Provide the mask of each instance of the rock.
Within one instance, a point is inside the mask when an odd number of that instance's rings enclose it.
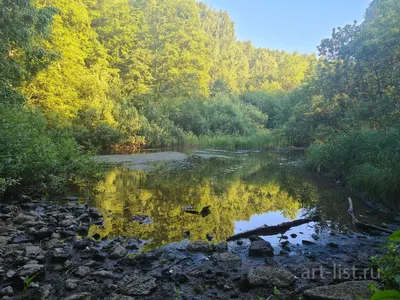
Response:
[[[122,294],[129,296],[142,296],[149,295],[157,286],[155,278],[146,275],[142,275],[132,274],[134,275],[124,277],[122,281],[118,285],[120,290]]]
[[[89,232],[89,227],[85,225],[81,225],[83,226],[77,227],[74,229],[76,233],[77,233],[81,236],[87,236]]]
[[[140,224],[151,224],[152,222],[152,221],[150,217],[146,215],[137,215],[135,216],[131,217],[132,221],[137,222]]]
[[[86,249],[84,248],[90,247],[93,243],[93,241],[89,239],[80,239],[78,238],[73,240],[73,244],[74,248],[81,250]]]
[[[339,247],[337,243],[331,242],[330,242],[326,245],[332,248],[338,248]]]
[[[296,238],[297,236],[297,234],[294,234],[294,233],[290,235],[292,238]]]
[[[62,246],[62,242],[61,242],[57,239],[54,238],[44,243],[42,248],[45,250],[50,250],[56,248],[54,247],[58,247]]]
[[[305,245],[315,245],[315,242],[310,241],[306,240],[302,240],[302,244]]]
[[[62,264],[66,262],[72,256],[70,251],[66,251],[66,250],[59,248],[57,248],[53,250],[51,254],[51,261],[54,263],[58,264]]]
[[[9,243],[11,239],[10,237],[6,236],[0,236],[0,245],[5,245]]]
[[[127,296],[126,296],[119,294],[112,294],[109,300],[135,300],[135,298]]]
[[[109,271],[103,270],[95,272],[91,275],[96,276],[108,278],[113,278],[115,277],[113,273]]]
[[[61,232],[61,237],[63,238],[74,237],[78,235],[77,232],[70,230],[65,230]]]
[[[201,241],[193,241],[192,243],[191,241],[187,247],[187,251],[192,252],[199,252],[204,253],[211,252],[211,246],[209,243]]]
[[[327,286],[323,286],[307,290],[304,293],[304,299],[315,300],[348,300],[369,299],[373,295],[369,286],[371,283],[375,286],[379,286],[378,282],[372,281],[350,281],[335,285]]]
[[[75,294],[68,297],[63,300],[91,300],[92,298],[91,294],[87,292],[84,293],[76,294]]]
[[[243,241],[242,240],[238,240],[237,243],[237,245],[241,246],[242,244],[243,246]]]
[[[97,209],[93,208],[90,208],[89,211],[89,216],[94,219],[98,219],[102,218],[102,216]]]
[[[16,272],[12,270],[10,270],[6,273],[6,277],[9,279],[13,278],[16,274]]]
[[[44,265],[36,264],[27,264],[17,270],[18,275],[21,277],[27,277],[27,278],[35,276],[37,277],[39,275],[44,273]]]
[[[318,239],[319,241],[319,236],[318,235],[314,233],[314,234],[311,235],[312,238],[317,241]]]
[[[208,241],[212,241],[213,237],[213,235],[212,235],[208,233],[207,235],[206,233],[206,238]]]
[[[34,258],[38,256],[42,251],[42,249],[40,247],[36,246],[27,246],[25,249],[25,256],[27,256],[29,258]]]
[[[6,287],[0,290],[0,296],[12,296],[14,293],[14,291],[12,287],[11,286],[7,286],[9,287]]]
[[[40,240],[43,239],[50,237],[53,233],[53,231],[46,227],[42,227],[41,229],[35,232],[35,237]]]
[[[249,239],[251,242],[263,240],[263,239],[258,236],[252,235],[254,236],[250,236]]]
[[[50,297],[51,292],[52,290],[52,286],[49,284],[45,285],[44,285],[40,287],[41,300],[52,299],[52,297]]]
[[[249,249],[249,256],[256,257],[270,257],[274,256],[274,250],[272,246],[268,241],[262,240],[252,241],[250,248]]]
[[[218,264],[223,266],[233,268],[238,267],[241,263],[241,259],[235,254],[228,252],[224,252],[226,253],[217,253],[212,256],[212,259],[217,262],[218,262]]]
[[[120,259],[125,257],[128,253],[127,249],[126,249],[119,244],[117,244],[111,249],[110,258],[113,259]]]
[[[19,235],[18,235],[12,238],[11,243],[14,244],[28,243],[33,242],[33,238],[27,235],[23,234]]]
[[[228,251],[228,244],[225,242],[221,242],[217,244],[212,244],[211,247],[211,252],[220,252],[220,253]]]
[[[264,266],[260,266],[250,270],[247,277],[249,282],[250,286],[254,287],[261,286],[267,286],[280,288],[284,287],[288,287],[295,283],[295,276],[291,273],[285,270]]]
[[[89,267],[87,266],[80,266],[76,272],[75,274],[79,276],[80,277],[84,277],[91,273],[91,271]]]
[[[97,262],[103,261],[107,258],[107,254],[100,250],[94,249],[92,249],[91,254],[91,258],[95,261],[99,261]]]
[[[71,290],[75,290],[78,286],[78,282],[80,281],[72,279],[68,279],[67,281],[66,279],[66,289]]]

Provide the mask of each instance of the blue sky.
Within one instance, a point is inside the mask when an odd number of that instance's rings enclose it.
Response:
[[[235,21],[237,36],[239,40],[251,40],[255,46],[276,49],[282,49],[291,52],[296,50],[302,53],[317,53],[316,47],[323,38],[329,37],[334,27],[342,26],[352,23],[355,19],[360,23],[363,19],[363,15],[371,0],[202,0],[215,9],[227,10],[231,18]]]

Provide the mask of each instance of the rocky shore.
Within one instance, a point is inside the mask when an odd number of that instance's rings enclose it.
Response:
[[[369,263],[369,257],[384,252],[380,244],[385,241],[386,236],[370,236],[356,233],[349,235],[334,233],[328,237],[314,236],[313,241],[305,241],[300,245],[295,245],[284,239],[279,246],[273,247],[267,242],[257,237],[228,243],[212,243],[205,241],[186,241],[169,245],[148,253],[140,253],[141,241],[134,238],[121,237],[112,239],[88,235],[91,224],[101,225],[103,221],[101,214],[95,209],[76,204],[61,206],[49,203],[36,202],[17,205],[0,204],[0,299],[191,299],[370,299],[370,284],[379,285],[379,279]]]

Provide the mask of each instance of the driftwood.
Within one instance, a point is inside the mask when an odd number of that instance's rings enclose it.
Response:
[[[273,226],[269,226],[265,225],[252,230],[246,231],[232,236],[227,238],[227,241],[232,241],[237,240],[242,238],[246,238],[250,237],[254,235],[261,236],[267,236],[279,234],[282,234],[289,230],[290,228],[302,225],[311,222],[320,220],[317,216],[303,219],[296,220],[291,222],[287,222],[277,225]]]
[[[361,229],[368,230],[375,230],[391,234],[393,233],[393,231],[389,229],[374,225],[365,223],[358,220],[355,214],[353,206],[352,199],[350,198],[348,198],[349,206],[348,212],[350,215],[352,219],[353,224],[357,227]]]

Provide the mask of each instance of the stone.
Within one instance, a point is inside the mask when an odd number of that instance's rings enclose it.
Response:
[[[334,248],[338,248],[339,247],[337,243],[331,242],[330,242],[326,245],[329,247]]]
[[[94,219],[98,219],[102,218],[102,216],[97,209],[93,208],[90,208],[89,211],[89,216]]]
[[[108,278],[113,278],[115,277],[113,273],[109,271],[103,270],[95,272],[91,275],[96,276]]]
[[[228,251],[228,244],[225,242],[221,242],[217,244],[212,244],[211,247],[211,252],[220,252],[220,253]]]
[[[294,234],[294,233],[290,235],[292,239],[293,238],[296,238],[297,236],[297,234]]]
[[[42,251],[42,249],[38,246],[26,246],[25,251],[25,255],[29,258],[34,258],[38,256]]]
[[[268,241],[262,240],[258,240],[252,242],[249,249],[249,256],[256,257],[270,257],[274,256],[274,250],[272,246]]]
[[[50,299],[48,300],[54,299],[51,296],[52,289],[52,285],[48,284],[40,287],[41,300],[45,300]]]
[[[62,264],[66,262],[72,256],[70,252],[60,248],[57,248],[53,250],[51,254],[51,260],[53,263]]]
[[[254,287],[261,286],[267,286],[280,288],[292,286],[295,282],[295,276],[291,273],[287,271],[282,269],[265,266],[260,266],[250,270],[247,277],[249,282],[250,286]]]
[[[36,264],[27,264],[17,270],[17,274],[18,273],[20,277],[25,277],[29,278],[30,277],[37,276],[44,273],[44,265]]]
[[[238,240],[237,243],[237,245],[241,246],[242,244],[243,246],[243,241],[242,240]]]
[[[9,243],[11,239],[10,237],[6,236],[0,236],[0,245],[5,245]]]
[[[92,240],[88,239],[82,239],[76,238],[78,239],[73,240],[73,244],[74,248],[82,250],[86,248],[91,246],[93,244]]]
[[[371,291],[370,285],[379,286],[378,282],[372,281],[350,281],[339,284],[327,286],[323,286],[307,290],[304,293],[304,299],[313,300],[349,300],[370,299],[373,293]]]
[[[14,293],[14,291],[12,287],[11,286],[7,286],[9,287],[6,287],[0,290],[0,296],[12,296]]]
[[[193,241],[192,243],[191,241],[187,247],[187,251],[192,252],[199,252],[204,253],[211,252],[211,246],[209,243],[201,241]]]
[[[110,298],[108,299],[111,300],[135,300],[135,298],[127,296],[126,296],[119,294],[114,294],[116,293],[112,294]]]
[[[223,266],[228,267],[234,268],[239,266],[240,264],[241,266],[241,260],[239,256],[230,252],[227,252],[223,253],[217,253],[212,256],[212,259],[217,262],[218,262],[218,264]]]
[[[110,255],[109,255],[111,259],[119,259],[123,258],[128,254],[128,250],[123,247],[119,244],[116,244],[111,250]]]
[[[63,238],[74,237],[78,235],[78,233],[74,231],[70,230],[65,230],[61,232],[61,237]]]
[[[80,277],[84,277],[91,273],[91,271],[89,267],[87,266],[80,266],[76,272],[75,274],[79,276]]]
[[[71,290],[75,290],[78,286],[78,282],[80,281],[72,279],[68,279],[67,281],[66,279],[66,289]]]
[[[33,242],[33,238],[27,235],[23,234],[19,235],[18,235],[12,238],[11,243],[13,244],[17,244],[28,243]]]
[[[310,241],[306,240],[302,240],[302,244],[305,245],[315,245],[315,242]]]
[[[91,294],[87,292],[83,293],[77,294],[74,294],[70,296],[65,298],[64,300],[91,300],[92,298]]]
[[[311,235],[312,238],[317,241],[318,240],[321,238],[316,234],[315,233]]]
[[[35,232],[35,237],[40,240],[43,239],[50,237],[53,233],[53,231],[46,227],[42,227],[41,229]]]
[[[130,276],[125,276],[119,284],[119,288],[122,294],[129,296],[142,296],[149,295],[152,291],[156,289],[157,285],[155,278],[145,275],[140,275],[134,274]]]

